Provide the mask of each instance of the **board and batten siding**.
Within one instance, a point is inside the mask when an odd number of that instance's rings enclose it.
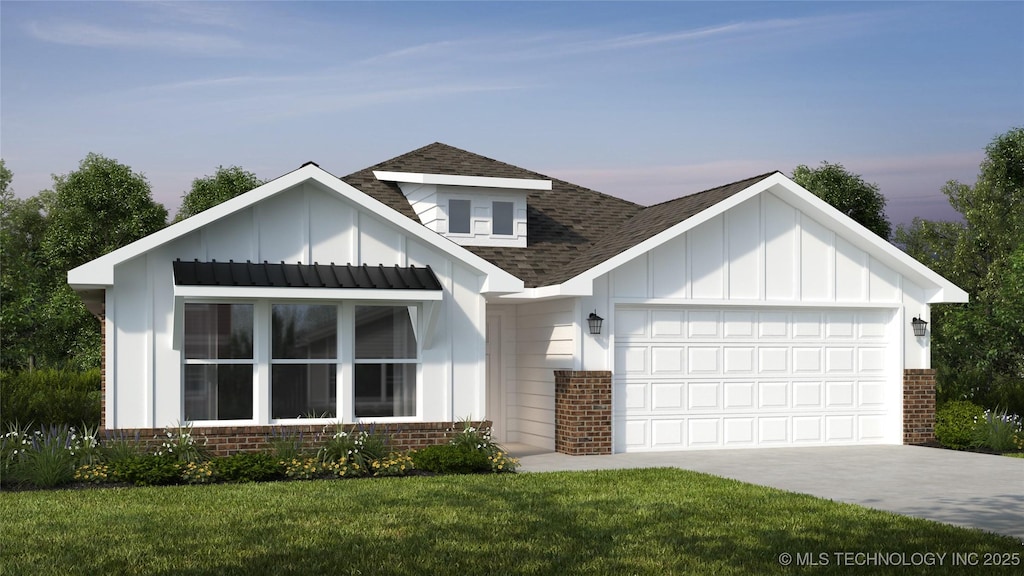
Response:
[[[516,308],[516,387],[515,404],[511,406],[509,428],[517,433],[517,441],[554,450],[555,370],[573,370],[576,364],[576,341],[575,336],[578,326],[575,321],[576,307],[575,299],[567,298],[529,304],[519,304]]]
[[[117,327],[108,338],[107,426],[113,428],[147,428],[174,425],[182,419],[182,351],[173,349],[174,293],[172,263],[175,259],[272,262],[431,266],[446,291],[430,346],[421,351],[420,412],[423,421],[449,421],[464,417],[480,418],[484,411],[485,353],[484,349],[485,301],[479,291],[482,280],[478,273],[336,194],[325,191],[313,182],[292,188],[116,266],[113,287],[106,292],[108,325]],[[270,413],[265,403],[256,405],[257,420]],[[265,337],[268,327],[256,325],[257,337]],[[245,298],[244,288],[239,289],[239,298]]]
[[[907,324],[917,314],[929,320],[924,290],[865,251],[768,191],[750,199],[643,254],[595,280],[593,296],[582,298],[580,323],[593,310],[613,323],[615,305],[636,304],[740,305],[840,307],[884,307],[901,310]],[[611,369],[610,339],[585,336],[583,370]],[[905,328],[903,348],[906,368],[927,368],[930,363],[927,338],[918,340]]]

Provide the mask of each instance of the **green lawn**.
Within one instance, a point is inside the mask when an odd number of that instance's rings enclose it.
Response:
[[[1022,545],[1013,539],[674,469],[569,473],[420,477],[251,484],[0,493],[0,574],[155,574],[159,575],[354,574],[591,574],[911,573],[962,573],[964,566],[952,567],[952,554],[996,552],[1021,555]],[[947,554],[942,567],[930,566],[890,568],[837,566],[833,553],[839,552],[904,553],[909,563],[913,552]],[[830,564],[813,568],[782,567],[777,560],[782,553],[828,555]],[[1019,565],[1005,573],[1021,573]],[[999,573],[988,568],[976,573]]]

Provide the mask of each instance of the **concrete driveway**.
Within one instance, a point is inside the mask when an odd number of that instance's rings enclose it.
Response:
[[[913,446],[869,446],[793,448],[616,454],[609,456],[573,456],[541,451],[522,445],[509,445],[510,452],[520,457],[522,472],[660,467],[673,467],[702,472],[747,482],[922,518],[1016,536],[1024,541],[1024,459]]]

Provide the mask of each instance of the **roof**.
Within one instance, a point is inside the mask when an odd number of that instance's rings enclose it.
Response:
[[[527,288],[547,286],[557,284],[651,237],[744,189],[771,174],[758,176],[646,208],[634,203],[441,143],[437,142],[343,177],[345,182],[418,222],[418,217],[396,183],[377,180],[373,171],[403,172],[526,179],[543,179],[552,181],[551,191],[531,191],[527,198],[527,248],[483,246],[466,246],[467,249],[521,279]]]
[[[173,262],[174,284],[189,286],[247,286],[293,288],[391,289],[406,290],[441,290],[442,286],[429,266],[425,268],[409,267],[362,266],[323,264],[315,263],[311,265],[278,263],[225,262],[178,261]]]

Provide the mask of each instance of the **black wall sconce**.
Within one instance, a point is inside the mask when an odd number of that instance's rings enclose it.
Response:
[[[594,312],[590,313],[587,319],[588,324],[589,328],[590,334],[595,335],[600,335],[602,328],[603,318],[597,315],[595,310]]]
[[[912,320],[912,325],[914,334],[916,337],[920,337],[925,336],[928,322],[924,320],[919,317],[914,317]]]

